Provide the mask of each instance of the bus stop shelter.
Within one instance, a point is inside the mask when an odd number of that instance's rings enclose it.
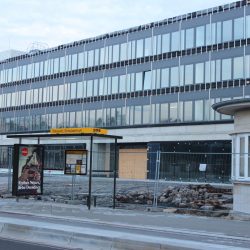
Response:
[[[87,203],[89,211],[91,207],[92,185],[93,161],[93,143],[96,138],[99,141],[104,141],[106,140],[114,142],[114,169],[109,171],[109,172],[113,173],[113,209],[116,205],[115,201],[116,195],[116,188],[117,168],[118,170],[117,163],[117,140],[124,138],[120,136],[112,135],[107,134],[107,130],[95,128],[60,128],[58,129],[52,129],[47,133],[37,133],[9,134],[6,138],[17,139],[18,143],[22,144],[24,140],[26,141],[28,140],[31,145],[35,144],[39,145],[43,145],[41,142],[44,140],[49,141],[58,140],[64,140],[66,141],[71,140],[75,140],[81,143],[86,144],[83,142],[89,141],[89,177]]]

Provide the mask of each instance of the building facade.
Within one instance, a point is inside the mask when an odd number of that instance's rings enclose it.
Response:
[[[149,154],[159,150],[163,152],[217,153],[222,157],[217,157],[216,162],[223,162],[223,153],[231,153],[231,140],[228,134],[233,130],[233,117],[217,113],[211,108],[212,104],[222,101],[250,96],[250,6],[246,0],[187,14],[144,25],[58,46],[53,48],[13,57],[0,62],[0,130],[1,134],[0,165],[5,166],[8,161],[8,146],[14,143],[5,137],[7,133],[44,132],[56,127],[95,127],[108,128],[111,134],[123,135],[124,139],[120,143],[120,152],[128,150],[134,151],[138,150],[146,153],[146,166],[142,167],[147,173],[144,178],[153,178],[154,166],[154,157]],[[182,175],[186,176],[187,163],[184,156],[178,156],[175,164],[185,164],[184,169],[173,173],[173,166],[168,165],[168,156],[163,156],[161,163],[161,177],[165,178]],[[219,181],[221,172],[228,181],[230,174],[230,159],[226,159],[219,169],[213,167],[210,172],[214,179]],[[49,145],[58,149],[48,157],[48,161],[58,161],[62,146]],[[190,169],[197,168],[199,161],[204,163],[205,159],[193,160],[193,166],[189,164]]]

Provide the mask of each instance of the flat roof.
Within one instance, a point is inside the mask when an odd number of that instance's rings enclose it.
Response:
[[[214,110],[222,114],[231,115],[235,115],[236,112],[244,110],[250,110],[250,98],[241,98],[243,99],[238,99],[225,101],[213,104],[212,107]]]
[[[77,139],[79,139],[79,137],[95,137],[107,139],[123,139],[123,137],[122,136],[110,135],[106,134],[86,133],[79,133],[73,134],[75,133],[60,134],[42,133],[29,133],[25,134],[11,134],[7,135],[7,138],[14,138],[18,139],[22,138],[27,139],[42,138],[46,139],[45,138],[51,139],[52,138],[63,138],[67,139],[67,137],[71,137],[68,139],[71,139],[75,137]]]

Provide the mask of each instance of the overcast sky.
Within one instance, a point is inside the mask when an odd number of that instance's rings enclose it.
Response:
[[[0,20],[0,52],[11,48],[12,49],[27,51],[33,42],[40,42],[45,44],[49,47],[53,47],[62,44],[96,36],[110,32],[156,21],[182,14],[220,5],[233,2],[229,0],[0,0],[1,11]]]

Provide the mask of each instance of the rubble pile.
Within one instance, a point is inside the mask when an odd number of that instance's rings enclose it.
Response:
[[[168,207],[198,209],[210,211],[217,210],[215,209],[230,210],[232,207],[233,199],[232,194],[232,190],[223,188],[216,188],[208,184],[204,185],[193,185],[185,185],[169,186],[163,189],[163,190],[157,197],[158,205]],[[125,203],[144,204],[151,205],[153,202],[153,193],[140,190],[142,191],[132,191],[126,194],[117,194],[116,198],[118,202]]]

